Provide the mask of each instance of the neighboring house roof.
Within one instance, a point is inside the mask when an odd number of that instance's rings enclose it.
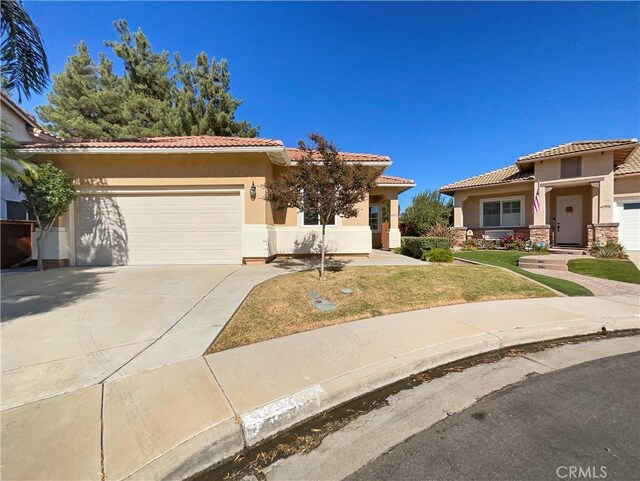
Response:
[[[387,156],[371,154],[341,152],[338,154],[345,160],[351,162],[369,163],[374,162],[378,162],[391,163],[391,159]],[[291,160],[296,161],[303,157],[303,151],[296,148],[287,148],[287,152]],[[320,161],[321,158],[319,154],[313,156]]]
[[[600,140],[578,141],[568,143],[541,150],[518,158],[517,163],[533,161],[555,156],[579,153],[591,150],[600,150],[638,143],[637,139],[633,138],[631,139],[614,139]]]
[[[398,185],[415,186],[415,182],[413,180],[394,176],[380,175],[377,179],[377,185],[389,185],[393,186]]]
[[[67,140],[54,144],[34,143],[25,145],[25,149],[29,150],[44,149],[144,149],[155,148],[159,149],[168,148],[177,149],[198,148],[251,147],[283,147],[283,143],[279,140],[256,138],[250,138],[215,136],[172,136],[170,137],[161,137],[118,139]]]
[[[452,183],[439,188],[441,192],[448,192],[471,187],[488,186],[493,185],[527,181],[533,180],[533,169],[520,170],[517,165],[513,165]]]
[[[25,126],[30,134],[37,138],[42,140],[45,142],[56,142],[61,140],[58,136],[46,130],[38,123],[34,117],[16,103],[9,95],[4,92],[0,92],[0,96],[2,103],[25,121]]]
[[[616,167],[614,171],[614,175],[623,175],[640,173],[640,145],[631,152],[624,162]]]

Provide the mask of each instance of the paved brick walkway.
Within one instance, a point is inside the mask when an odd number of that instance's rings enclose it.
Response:
[[[596,296],[631,295],[640,296],[640,285],[615,281],[587,276],[582,275],[567,271],[544,270],[538,269],[525,269],[532,273],[563,279],[577,283],[589,289]]]

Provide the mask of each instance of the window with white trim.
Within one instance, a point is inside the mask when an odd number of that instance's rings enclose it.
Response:
[[[381,228],[380,229],[381,213],[381,209],[379,205],[371,205],[369,208],[369,226],[373,232],[380,232]]]
[[[523,202],[521,198],[515,199],[499,199],[485,200],[481,201],[481,223],[482,227],[519,227],[523,225]]]

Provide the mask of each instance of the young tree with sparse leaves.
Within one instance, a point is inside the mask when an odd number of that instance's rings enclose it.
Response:
[[[43,271],[43,244],[45,237],[57,219],[67,211],[71,202],[77,197],[74,180],[71,175],[57,167],[50,161],[39,167],[37,176],[25,181],[24,177],[19,179],[20,189],[25,197],[24,203],[30,214],[36,221],[39,231],[36,241],[38,252],[37,268]]]
[[[320,279],[324,278],[326,246],[326,226],[332,223],[336,216],[351,218],[358,215],[357,205],[364,200],[375,185],[378,173],[370,171],[360,163],[349,163],[340,156],[337,147],[320,134],[309,134],[309,139],[314,143],[314,147],[309,146],[302,140],[298,143],[302,154],[295,167],[289,169],[281,176],[265,184],[265,199],[278,209],[295,208],[312,216],[317,216],[322,229]]]

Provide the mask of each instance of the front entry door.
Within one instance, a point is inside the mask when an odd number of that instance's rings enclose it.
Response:
[[[567,195],[556,197],[556,244],[578,245],[582,244],[582,195]]]

